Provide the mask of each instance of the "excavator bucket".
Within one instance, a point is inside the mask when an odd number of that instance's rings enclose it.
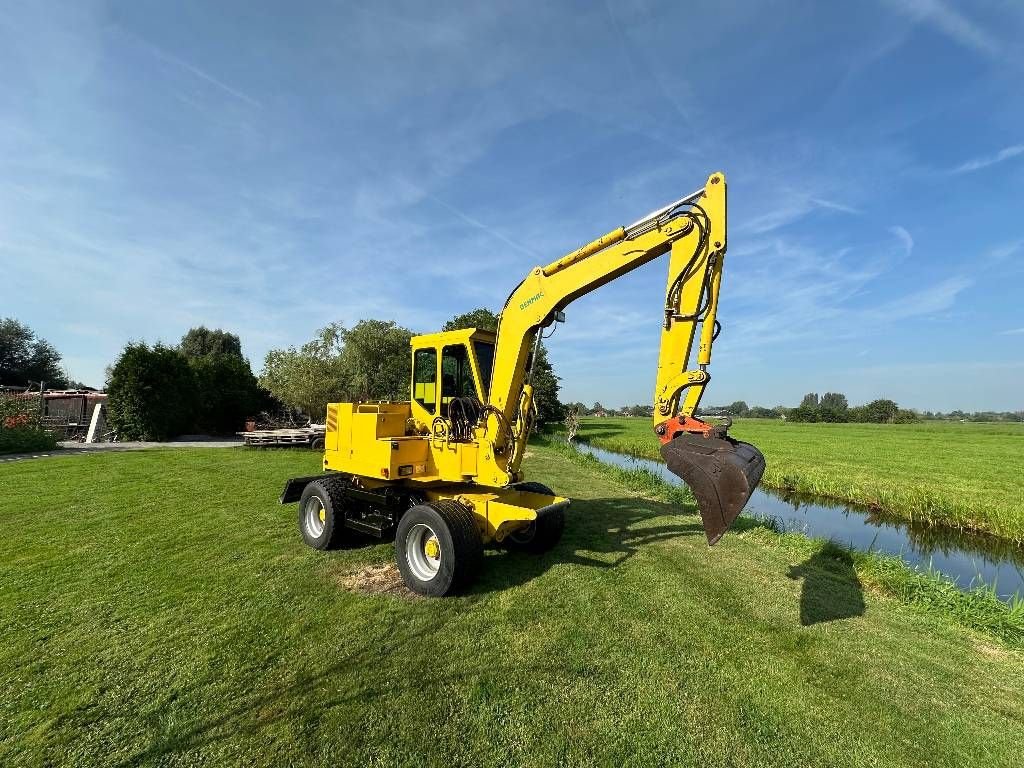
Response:
[[[669,470],[684,480],[695,496],[709,544],[714,545],[725,533],[739,514],[761,479],[765,468],[765,461],[761,452],[754,446],[723,435],[706,437],[700,434],[685,433],[662,445],[661,452]]]

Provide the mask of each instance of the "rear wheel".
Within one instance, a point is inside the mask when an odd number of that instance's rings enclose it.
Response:
[[[345,515],[344,479],[328,478],[309,483],[304,489],[299,501],[298,510],[298,521],[301,534],[306,544],[314,549],[325,550],[336,548],[342,545],[347,533],[344,523]]]
[[[482,538],[472,512],[465,506],[453,500],[442,500],[413,506],[402,517],[397,527],[395,541],[397,565],[405,583],[415,593],[430,596],[443,596],[465,589],[471,585],[479,573],[483,558]]]
[[[564,509],[558,509],[544,515],[527,526],[510,534],[504,539],[503,543],[507,548],[511,549],[539,554],[548,551],[558,544],[563,534],[565,522]],[[546,485],[536,482],[524,482],[515,485],[516,489],[528,492],[555,496],[554,492]]]

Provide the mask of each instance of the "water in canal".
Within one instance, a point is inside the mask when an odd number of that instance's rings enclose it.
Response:
[[[922,568],[930,567],[954,581],[959,587],[990,586],[1004,601],[1016,596],[1024,597],[1024,548],[995,537],[967,533],[945,527],[912,523],[865,508],[799,495],[785,495],[759,487],[747,503],[744,514],[759,518],[773,518],[787,531],[801,532],[810,537],[828,539],[855,549],[899,556],[909,564]],[[578,449],[591,454],[602,461],[622,467],[647,469],[672,484],[683,484],[663,463],[612,452],[582,443],[574,443]]]

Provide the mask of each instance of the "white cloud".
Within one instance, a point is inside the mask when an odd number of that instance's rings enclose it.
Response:
[[[997,264],[1002,262],[1019,252],[1024,245],[1024,239],[1014,241],[1005,243],[992,249],[988,254],[989,261]]]
[[[1019,327],[1021,328],[1008,329],[1000,332],[1000,335],[1024,335],[1024,327]]]
[[[985,168],[996,165],[1016,157],[1024,153],[1024,144],[1016,144],[1005,148],[992,155],[976,158],[966,162],[950,171],[953,174],[960,174],[973,172]]]
[[[906,254],[908,255],[913,251],[914,245],[914,240],[906,228],[898,225],[889,227],[889,231],[898,239],[903,247]]]
[[[958,44],[992,57],[998,56],[1002,50],[1001,44],[988,32],[942,0],[885,0],[888,5],[917,22],[926,24]]]
[[[818,210],[823,210],[853,215],[857,215],[862,212],[854,207],[841,203],[811,195],[791,195],[789,199],[781,205],[756,216],[748,218],[742,226],[742,231],[757,235],[763,235],[799,221]]]

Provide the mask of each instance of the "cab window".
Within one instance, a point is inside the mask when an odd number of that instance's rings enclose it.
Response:
[[[433,414],[436,410],[436,401],[437,353],[434,348],[416,350],[414,357],[413,386],[413,398],[429,413]]]
[[[455,397],[477,397],[476,388],[467,348],[463,344],[443,347],[441,369],[442,380],[442,402],[445,406]]]
[[[473,345],[481,378],[481,391],[480,399],[486,401],[489,397],[490,383],[494,359],[494,344],[489,342],[474,340]]]

